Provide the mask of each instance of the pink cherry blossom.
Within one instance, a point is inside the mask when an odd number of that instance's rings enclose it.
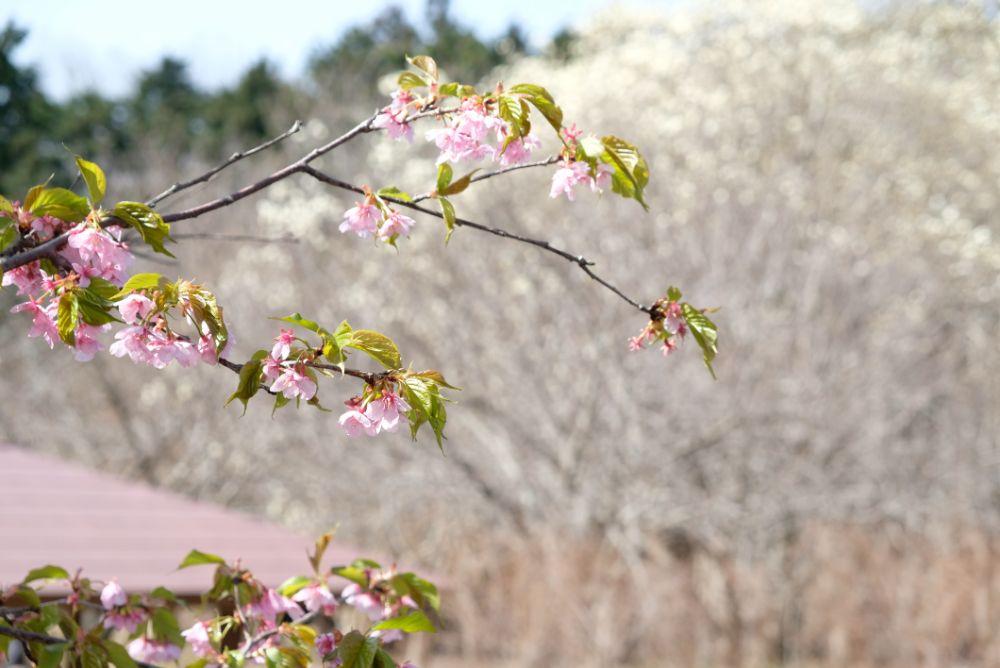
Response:
[[[497,150],[486,142],[490,134],[497,132],[505,124],[502,120],[488,113],[480,98],[466,98],[462,103],[459,111],[454,114],[446,127],[429,131],[426,135],[428,140],[433,141],[441,152],[436,164],[447,162],[474,161],[494,157]]]
[[[365,409],[365,415],[372,425],[375,434],[382,432],[395,432],[398,428],[401,418],[400,413],[410,410],[409,404],[400,396],[390,391],[386,391],[381,398],[371,401]]]
[[[341,595],[344,601],[348,604],[367,615],[373,621],[377,621],[383,619],[384,615],[384,606],[378,595],[372,592],[366,592],[356,583],[350,583],[342,590]]]
[[[392,93],[393,102],[378,114],[373,122],[373,127],[386,130],[393,139],[405,139],[412,142],[413,128],[409,123],[405,123],[408,112],[408,107],[415,99],[409,90],[400,89]]]
[[[287,359],[292,346],[296,339],[293,329],[281,329],[279,336],[274,339],[275,342],[271,352],[271,357],[282,360]]]
[[[118,309],[126,323],[131,324],[146,317],[151,312],[155,305],[149,298],[139,294],[130,294],[117,304]]]
[[[180,658],[181,651],[179,647],[167,642],[152,640],[143,636],[134,640],[127,646],[127,650],[130,656],[137,660],[147,662],[162,662],[175,661]]]
[[[130,634],[135,632],[139,625],[145,620],[146,616],[143,610],[123,608],[111,610],[106,613],[103,622],[103,627],[107,629],[124,630]]]
[[[531,133],[526,136],[514,140],[508,145],[506,150],[498,158],[501,165],[508,166],[521,165],[529,160],[532,150],[539,147],[542,144],[535,134]],[[499,137],[498,141],[503,141],[503,137]]]
[[[95,337],[98,333],[110,330],[110,324],[103,325],[99,327],[89,325],[83,322],[79,323],[75,332],[75,343],[74,347],[75,355],[75,360],[83,362],[90,361],[95,357],[96,353],[104,349],[104,345]]]
[[[574,122],[569,126],[562,128],[561,132],[563,137],[567,143],[573,144],[579,141],[579,139],[583,136],[584,132],[578,128]]]
[[[59,333],[55,320],[55,316],[58,306],[56,301],[52,301],[48,305],[44,306],[34,298],[29,297],[29,301],[16,305],[11,309],[12,313],[27,311],[33,315],[32,327],[27,336],[32,338],[41,336],[48,344],[51,350],[59,339]]]
[[[664,317],[664,327],[669,333],[684,336],[687,330],[686,323],[683,318],[681,306],[676,302],[672,302],[666,307]]]
[[[209,365],[216,365],[218,362],[218,355],[216,346],[214,340],[209,336],[201,336],[197,344],[197,350],[202,362]]]
[[[404,635],[402,631],[397,629],[392,629],[390,630],[376,630],[369,633],[370,637],[379,638],[385,645],[402,639]]]
[[[211,643],[211,639],[209,634],[210,626],[203,621],[199,621],[190,627],[180,633],[191,647],[192,651],[196,656],[203,657],[214,656],[216,653]]]
[[[573,188],[582,183],[589,183],[591,179],[589,165],[582,161],[571,161],[567,159],[563,162],[561,167],[553,174],[550,197],[555,198],[564,193],[571,202],[575,200]]]
[[[303,604],[308,612],[312,612],[321,609],[326,616],[332,616],[336,609],[336,597],[325,584],[319,583],[313,583],[296,592],[292,599]]]
[[[337,646],[337,640],[335,634],[331,633],[325,633],[317,636],[315,640],[315,647],[321,658],[333,652]]]
[[[389,240],[395,237],[406,237],[415,223],[413,219],[394,211],[388,215],[378,232],[379,239]]]
[[[10,285],[16,285],[18,295],[28,295],[36,293],[42,289],[42,280],[48,276],[41,270],[39,261],[36,261],[13,269],[3,273],[2,281],[0,279],[0,287],[6,287]]]
[[[31,220],[31,228],[36,234],[39,240],[46,240],[53,236],[56,227],[61,221],[51,216],[47,215]]]
[[[122,285],[133,258],[126,245],[113,238],[108,230],[103,230],[84,221],[70,230],[66,246],[58,253],[71,263],[96,268],[101,277],[118,285]]]
[[[316,383],[306,374],[301,364],[295,367],[284,368],[282,374],[273,383],[270,389],[274,392],[281,392],[288,399],[299,397],[305,400],[311,399],[315,396],[317,389]]]
[[[268,354],[263,363],[263,371],[264,377],[267,381],[271,382],[277,379],[281,375],[284,370],[280,359],[275,358],[272,354]]]
[[[273,623],[278,616],[287,613],[293,619],[297,619],[304,614],[301,607],[287,597],[280,595],[276,590],[268,588],[263,594],[260,599],[246,606],[246,612],[249,616],[260,617],[265,621]]]
[[[378,232],[378,224],[383,218],[382,212],[378,207],[366,200],[358,203],[344,214],[344,220],[339,227],[340,232],[344,233],[351,231],[364,238],[370,237]]]
[[[376,427],[368,417],[362,412],[356,409],[350,409],[340,416],[338,423],[349,437],[355,437],[363,433],[374,436]]]
[[[665,357],[671,354],[677,347],[675,338],[671,337],[663,341],[662,349],[662,353]]]
[[[614,170],[610,165],[603,163],[598,163],[595,177],[591,178],[590,183],[592,191],[597,192],[601,192],[610,185]]]
[[[100,595],[100,599],[103,607],[107,610],[111,610],[116,607],[122,606],[127,603],[127,596],[122,587],[118,583],[114,578],[105,584]]]

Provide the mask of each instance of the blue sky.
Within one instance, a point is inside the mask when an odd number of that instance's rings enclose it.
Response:
[[[242,1],[168,0],[161,2],[126,0],[1,0],[0,24],[12,20],[29,30],[29,37],[16,54],[18,63],[35,65],[41,73],[43,88],[58,100],[89,86],[114,96],[128,90],[140,70],[154,64],[166,53],[186,60],[195,81],[206,88],[231,83],[248,64],[263,55],[277,63],[285,76],[294,77],[301,73],[310,54],[318,47],[332,43],[348,26],[366,22],[392,3],[403,7],[413,23],[423,17],[424,0],[377,0],[346,2],[333,0]],[[558,2],[542,0],[504,0],[498,3],[481,0],[451,0],[451,14],[466,25],[476,26],[481,36],[495,36],[514,20],[521,24],[535,45],[540,45],[561,28],[584,20],[596,11],[609,6],[670,8],[677,0],[577,0]]]

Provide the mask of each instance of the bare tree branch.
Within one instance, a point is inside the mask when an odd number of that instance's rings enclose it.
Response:
[[[206,183],[221,171],[243,159],[265,150],[298,132],[302,126],[302,122],[297,119],[287,131],[257,146],[242,152],[237,152],[232,155],[224,162],[197,177],[188,181],[176,183],[146,202],[147,206],[154,207],[163,200],[197,184]]]

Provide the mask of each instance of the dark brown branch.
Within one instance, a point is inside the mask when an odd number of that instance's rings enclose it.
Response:
[[[265,150],[298,132],[302,126],[302,122],[297,119],[287,131],[253,148],[233,154],[224,162],[197,177],[188,181],[176,183],[146,202],[147,206],[154,207],[161,201],[175,194],[195,185],[208,182],[217,174],[235,163],[243,159]]]
[[[57,637],[6,626],[0,625],[0,634],[24,642],[38,642],[47,645],[69,643],[73,641],[65,638]],[[135,664],[141,668],[161,668],[153,664],[136,660]]]
[[[373,115],[344,134],[324,145],[313,150],[295,162],[290,164],[259,181],[223,197],[183,211],[164,215],[163,220],[169,223],[194,218],[209,212],[228,206],[300,171],[316,159],[340,146],[359,134],[370,132],[375,129],[371,126],[376,116]]]

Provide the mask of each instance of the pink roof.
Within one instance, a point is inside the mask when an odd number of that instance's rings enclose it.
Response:
[[[3,500],[0,515],[0,586],[20,582],[30,569],[52,563],[73,572],[77,568],[96,581],[115,576],[127,591],[147,591],[162,584],[182,596],[198,595],[210,587],[214,567],[203,566],[177,571],[176,567],[191,549],[217,554],[231,561],[238,558],[266,584],[274,587],[289,576],[309,573],[306,551],[312,547],[314,538],[239,513],[94,471],[31,450],[0,444],[0,496]],[[333,542],[326,554],[324,564],[345,563],[360,555],[356,550]]]

